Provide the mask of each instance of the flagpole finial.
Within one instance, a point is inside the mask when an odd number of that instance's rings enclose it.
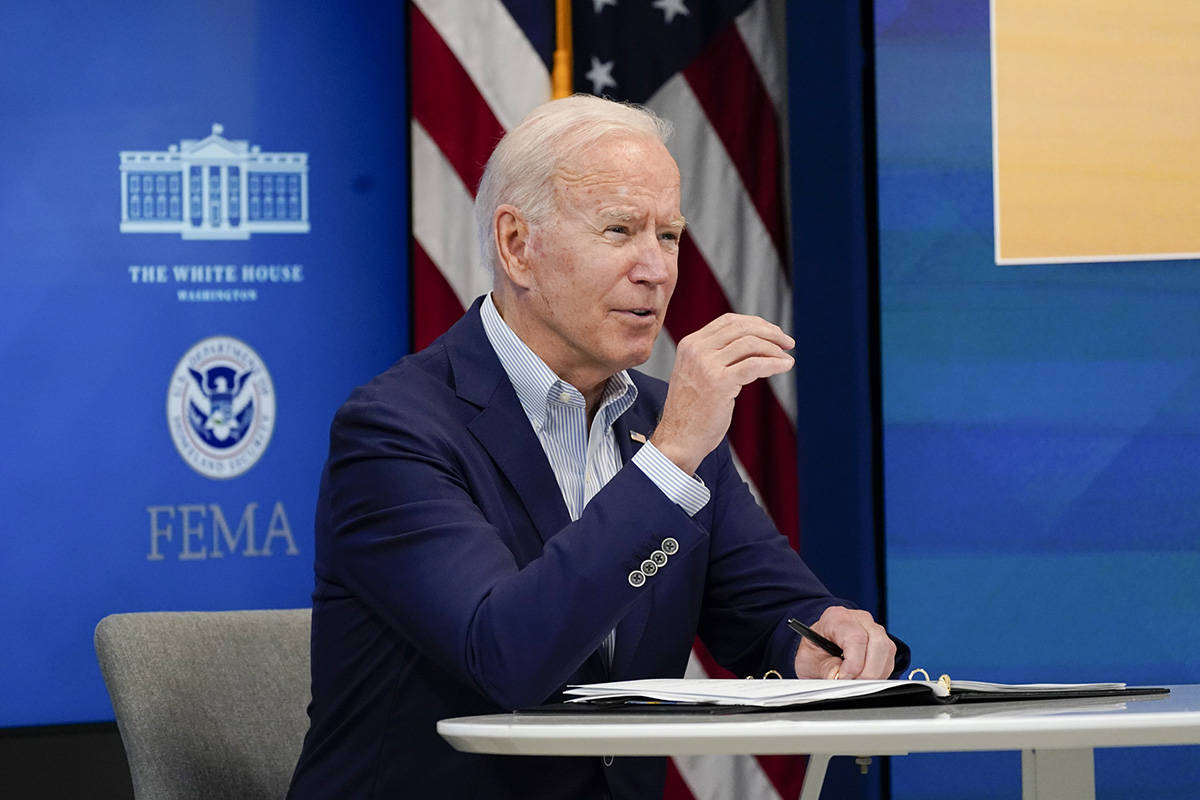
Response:
[[[556,48],[553,55],[552,86],[552,98],[557,99],[568,96],[572,93],[572,46],[571,5],[570,0],[556,0]]]

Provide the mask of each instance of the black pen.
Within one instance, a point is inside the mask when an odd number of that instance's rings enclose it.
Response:
[[[839,658],[844,658],[844,652],[840,646],[816,632],[806,625],[793,618],[789,618],[787,621],[788,626],[799,635],[816,645],[830,655]]]

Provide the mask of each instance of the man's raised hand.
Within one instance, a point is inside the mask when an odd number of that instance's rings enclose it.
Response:
[[[680,340],[662,417],[651,439],[656,448],[687,473],[694,473],[700,462],[717,446],[729,427],[735,400],[742,387],[758,379],[785,372],[793,366],[795,360],[786,352],[795,346],[795,341],[777,326],[759,317],[728,313]]]

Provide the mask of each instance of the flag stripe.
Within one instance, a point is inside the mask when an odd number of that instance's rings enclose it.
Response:
[[[757,212],[742,182],[737,168],[713,131],[691,87],[680,75],[668,80],[647,105],[667,119],[689,121],[687,126],[678,125],[668,146],[681,168],[684,210],[689,221],[690,233],[703,250],[728,296],[736,301],[744,312],[765,315],[784,313],[790,325],[790,289],[783,274],[779,252]],[[757,274],[764,264],[773,268],[766,274]],[[727,235],[729,230],[738,230],[738,236]]]
[[[761,764],[756,756],[734,755],[676,756],[673,760],[687,788],[695,800],[719,800],[752,797],[758,800],[781,800],[781,787],[776,784],[776,778]]]
[[[501,0],[507,11],[539,57],[547,73],[553,70],[553,55],[556,45],[556,21],[553,13],[547,13],[546,0]]]
[[[437,75],[438,81],[418,80],[412,84],[412,115],[428,132],[473,195],[477,188],[491,150],[505,132],[470,77],[442,38],[417,7],[413,5],[410,20],[411,56],[414,64]]]
[[[414,349],[423,349],[461,317],[463,310],[445,277],[418,242],[414,242],[411,263],[413,296],[420,298],[419,306],[423,307],[423,312],[413,315],[413,339]]]
[[[784,143],[790,142],[787,82],[787,4],[783,2],[755,2],[736,18],[736,24],[761,77],[765,91],[771,99],[779,129],[779,142]],[[781,191],[786,246],[780,251],[785,255],[785,263],[790,265],[794,262],[790,255],[792,251],[791,228],[787,210],[791,208],[790,153],[785,143],[779,150],[780,170],[778,179]]]
[[[722,142],[779,253],[787,252],[779,176],[779,132],[774,107],[736,25],[731,25],[715,37],[700,57],[685,69],[683,73],[718,138]]]
[[[748,474],[752,476],[755,484],[776,527],[787,536],[792,547],[798,550],[801,536],[796,495],[798,483],[797,460],[797,441],[787,416],[763,382],[758,381],[743,388],[739,396],[729,435]]]
[[[683,211],[689,222],[689,231],[685,238],[695,242],[733,309],[740,313],[757,315],[776,323],[787,332],[792,327],[792,303],[791,288],[784,276],[779,254],[747,195],[735,168],[715,136],[687,82],[678,75],[666,82],[647,105],[667,119],[690,121],[688,126],[679,125],[669,147],[680,166],[684,188]],[[768,381],[791,420],[795,418],[797,404],[794,377],[789,373]]]
[[[729,432],[730,442],[759,492],[771,517],[782,533],[786,534],[794,548],[798,543],[798,513],[796,507],[797,465],[795,433],[784,411],[765,382],[757,381],[744,387],[739,395]],[[679,260],[679,278],[675,295],[668,309],[666,327],[676,341],[732,309],[703,257],[691,239],[685,236],[681,242]]]
[[[413,235],[444,275],[457,300],[460,313],[479,295],[490,289],[491,279],[483,265],[473,227],[473,195],[446,158],[438,145],[419,122],[414,120],[410,127],[412,162],[411,176],[414,199],[412,206]],[[415,306],[419,315],[428,310],[423,301]],[[456,223],[448,226],[447,219],[453,219]]]
[[[757,765],[760,776],[741,779],[741,785],[747,788],[754,787],[755,795],[748,792],[727,792],[713,797],[755,797],[761,800],[778,797],[791,799],[799,796],[802,789],[807,760],[793,756],[774,757],[758,755],[742,757],[746,760],[740,766],[744,769],[752,765]],[[701,641],[696,641],[685,672],[685,677],[701,678],[706,677],[732,679],[737,677],[719,665]],[[697,772],[703,767],[676,758],[681,773]],[[688,785],[695,786],[697,781],[691,780]],[[763,781],[761,776],[765,776],[768,781]]]
[[[782,127],[786,125],[787,111],[786,15],[786,4],[782,2],[755,2],[736,18],[736,25],[756,66],[766,91],[775,109],[776,118]],[[781,141],[787,141],[786,137],[781,136]]]
[[[663,795],[665,800],[672,800],[679,798],[695,800],[695,796],[681,775],[675,758],[669,758],[667,762],[666,778]]]
[[[503,3],[492,0],[413,0],[428,20],[439,33],[471,79],[501,126],[506,130],[515,125],[535,106],[550,98],[550,80],[548,68]],[[424,79],[437,86],[441,79],[440,73],[429,71],[420,61],[413,61],[414,68],[426,74]]]

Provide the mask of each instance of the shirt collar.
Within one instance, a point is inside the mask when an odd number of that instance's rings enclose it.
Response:
[[[482,323],[488,339],[512,383],[522,407],[536,431],[545,426],[550,402],[584,407],[584,398],[577,388],[558,377],[548,365],[521,340],[502,318],[489,292],[485,297],[480,309]],[[609,426],[635,402],[639,390],[625,369],[609,378],[602,395],[599,413],[605,427]]]

